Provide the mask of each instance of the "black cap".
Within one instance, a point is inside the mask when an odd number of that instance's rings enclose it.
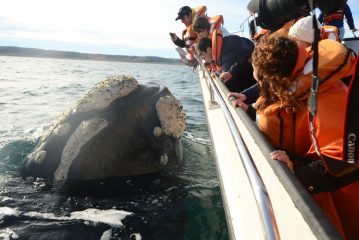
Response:
[[[192,9],[188,6],[184,6],[180,8],[178,14],[177,18],[174,20],[178,20],[183,18],[184,16],[189,14],[192,13]]]

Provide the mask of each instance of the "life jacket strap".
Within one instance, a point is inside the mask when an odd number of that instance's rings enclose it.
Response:
[[[324,17],[323,22],[325,23],[323,24],[328,24],[333,21],[336,20],[343,20],[344,18],[344,14],[343,10],[338,10],[340,11],[337,11]]]
[[[216,65],[219,65],[219,62],[221,54],[221,50],[223,42],[223,35],[221,30],[218,29],[213,32],[212,41],[212,54]]]
[[[358,73],[359,59],[357,56],[355,64],[355,70],[350,83],[347,97],[347,101],[345,118],[345,122],[343,140],[343,150],[344,160],[348,163],[354,164],[358,167],[359,159],[359,110],[358,112],[359,106],[359,75]]]

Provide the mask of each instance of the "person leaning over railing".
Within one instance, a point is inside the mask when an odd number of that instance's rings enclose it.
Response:
[[[185,64],[191,66],[196,66],[197,62],[194,56],[192,45],[197,42],[197,38],[192,26],[198,17],[205,15],[207,10],[206,6],[201,6],[192,9],[188,6],[184,6],[179,9],[178,14],[175,20],[180,20],[184,24],[186,28],[182,31],[182,38],[180,38],[174,33],[170,33],[171,39],[173,43],[177,46],[181,48],[185,48],[188,54],[187,53]],[[185,56],[181,56],[182,59]]]
[[[296,40],[299,45],[306,48],[311,47],[314,39],[314,31],[312,25],[312,16],[308,16],[300,19],[289,29],[288,36]],[[259,88],[256,82],[256,84],[249,88],[244,90],[240,93],[231,92],[227,97],[230,98],[234,107],[240,107],[246,111],[254,121],[256,116],[256,111],[252,104],[258,99],[259,95]],[[328,31],[328,28],[324,30],[318,20],[317,22],[318,26],[321,31],[321,39],[330,39],[337,40],[338,36],[336,32]],[[351,75],[341,80],[348,86],[351,78]]]
[[[359,230],[357,223],[359,212],[359,172],[356,167],[348,166],[346,162],[342,161],[342,129],[344,121],[347,88],[341,79],[351,73],[354,58],[348,49],[338,42],[333,40],[323,40],[319,42],[319,79],[321,79],[317,101],[318,105],[315,134],[318,141],[321,157],[318,156],[311,138],[309,127],[307,103],[311,85],[312,71],[311,54],[293,40],[282,36],[274,35],[264,37],[255,47],[252,57],[252,63],[255,77],[258,82],[260,96],[255,103],[256,109],[258,126],[274,147],[281,149],[272,153],[272,158],[285,162],[307,189],[345,239],[359,239]],[[340,169],[341,173],[336,172]]]
[[[231,34],[223,27],[223,19],[222,15],[218,15],[211,18],[204,16],[199,17],[193,24],[193,29],[197,36],[198,41],[205,38],[209,38],[212,39],[212,34],[213,36],[214,31],[218,29],[221,30],[223,38]]]
[[[285,35],[287,34],[292,37],[296,39],[298,43],[305,47],[309,47],[312,43],[314,38],[314,34],[311,23],[311,15],[306,17],[300,17],[296,19],[289,21],[285,24],[279,29],[271,34],[278,34]],[[235,92],[231,92],[227,97],[231,100],[234,107],[240,107],[246,111],[253,121],[256,116],[256,111],[252,104],[258,99],[259,95],[259,88],[257,82],[256,84],[246,89],[239,93]],[[271,33],[269,30],[259,36],[262,37],[270,35]],[[258,38],[252,40],[256,42],[260,39]],[[319,26],[321,26],[318,21]]]
[[[241,91],[255,84],[255,81],[253,77],[253,70],[249,60],[254,46],[253,42],[246,38],[235,35],[231,35],[224,37],[222,37],[220,30],[214,31],[212,39],[206,38],[200,40],[197,47],[200,58],[204,60],[214,72],[219,73],[219,79],[225,84],[229,91]]]

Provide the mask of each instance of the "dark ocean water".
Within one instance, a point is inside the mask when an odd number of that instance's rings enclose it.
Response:
[[[193,73],[190,67],[171,65],[47,59],[11,57],[0,57],[0,234],[0,239],[96,239],[100,240],[117,239],[228,239],[228,234],[212,150],[208,132],[197,73]],[[64,193],[44,186],[40,182],[33,179],[24,180],[18,175],[21,164],[25,157],[34,150],[41,135],[59,115],[95,84],[114,74],[130,74],[141,83],[153,82],[166,86],[182,102],[187,118],[187,129],[183,138],[185,166],[176,176],[161,174],[147,185],[128,182],[127,186],[121,187],[113,183],[107,183],[100,189],[83,188],[77,191]]]

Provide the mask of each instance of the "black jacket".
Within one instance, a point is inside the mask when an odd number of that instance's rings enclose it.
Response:
[[[232,74],[232,78],[226,85],[230,91],[234,91],[239,92],[257,83],[253,77],[253,69],[251,63],[249,62],[252,52],[254,48],[254,44],[251,40],[235,35],[230,35],[223,38],[223,42],[220,54],[219,61],[219,65],[224,72],[229,72]]]

